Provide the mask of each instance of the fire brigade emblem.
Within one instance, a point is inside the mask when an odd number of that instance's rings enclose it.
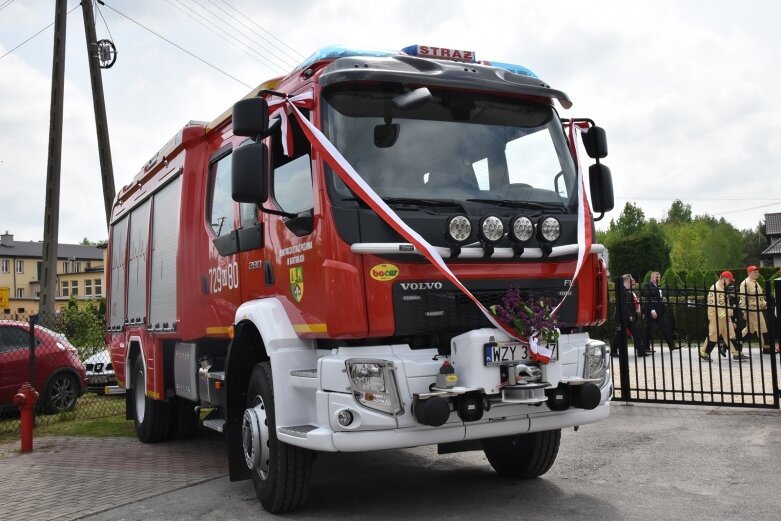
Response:
[[[299,303],[302,299],[304,291],[303,267],[299,266],[297,267],[293,267],[289,269],[290,277],[290,282],[291,294],[295,301]]]

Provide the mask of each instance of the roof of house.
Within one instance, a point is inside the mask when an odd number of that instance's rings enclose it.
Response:
[[[771,245],[767,249],[762,252],[762,255],[776,255],[781,254],[781,237],[772,242]]]
[[[0,245],[0,257],[42,258],[43,254],[43,242],[38,242],[30,241],[26,242],[18,241],[12,241],[12,245]],[[94,246],[90,246],[69,244],[58,244],[57,249],[57,259],[63,259],[74,258],[78,260],[103,260],[103,253],[102,249]]]
[[[766,213],[765,216],[765,233],[769,236],[776,236],[781,235],[781,213]]]

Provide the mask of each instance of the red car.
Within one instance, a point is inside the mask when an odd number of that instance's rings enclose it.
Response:
[[[56,413],[73,410],[78,398],[86,388],[86,368],[79,359],[77,351],[68,341],[65,336],[40,326],[34,328],[35,340],[36,379],[35,388],[40,392],[39,407],[43,412]],[[0,409],[13,404],[13,398],[23,383],[30,381],[29,368],[30,341],[29,324],[25,322],[3,321],[0,325]]]

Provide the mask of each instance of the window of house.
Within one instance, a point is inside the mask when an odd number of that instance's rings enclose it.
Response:
[[[10,271],[10,260],[8,259],[2,259],[2,273],[9,273]]]
[[[64,261],[66,262],[63,262],[63,268],[62,273],[66,274],[70,273],[70,264],[68,261]]]
[[[16,261],[16,273],[24,273],[24,261],[19,259],[17,260]]]
[[[92,296],[92,280],[88,279],[84,281],[85,292],[85,296]]]
[[[211,165],[208,217],[210,227],[216,236],[220,236],[228,234],[234,227],[234,203],[231,193],[231,157],[229,153]]]
[[[24,297],[24,288],[16,288],[16,298],[21,299],[25,298]]]
[[[74,280],[72,281],[71,282],[71,295],[73,296],[77,296],[78,294],[78,281]]]
[[[25,308],[21,307],[19,309],[18,307],[17,313],[23,314],[27,312],[26,311]]]
[[[97,296],[101,296],[102,294],[102,283],[101,279],[94,279],[95,295]]]
[[[70,293],[69,292],[69,282],[67,281],[62,281],[62,285],[61,294],[62,297],[69,297]]]
[[[80,273],[81,271],[81,262],[74,262],[74,273]]]

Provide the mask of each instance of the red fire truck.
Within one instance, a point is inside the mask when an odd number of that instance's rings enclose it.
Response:
[[[288,75],[264,83],[212,123],[191,122],[178,132],[118,194],[110,225],[107,336],[119,385],[126,387],[127,412],[141,441],[152,442],[193,434],[204,412],[203,425],[225,433],[231,480],[252,479],[262,506],[271,512],[293,511],[305,500],[313,455],[318,451],[364,451],[437,444],[441,453],[482,449],[496,472],[514,480],[545,474],[557,456],[561,429],[606,419],[612,390],[606,345],[589,337],[586,328],[604,322],[607,308],[607,273],[593,238],[592,210],[601,215],[614,207],[610,171],[598,161],[608,153],[604,132],[589,120],[562,120],[553,103],[570,108],[570,100],[522,66],[476,60],[475,52],[416,45],[398,52],[331,47],[318,51]],[[499,303],[512,287],[525,297],[563,300],[558,312],[561,336],[545,345],[551,359],[545,364],[532,356],[537,340],[511,337],[471,300],[488,307]],[[588,168],[591,211],[584,196],[573,125],[584,130],[582,145],[595,163]]]

